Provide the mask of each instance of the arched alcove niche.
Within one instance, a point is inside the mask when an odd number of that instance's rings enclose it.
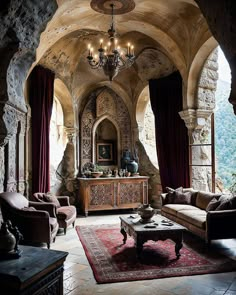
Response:
[[[119,126],[115,120],[109,115],[105,115],[100,118],[94,123],[92,135],[93,137],[93,163],[97,163],[100,166],[104,167],[105,169],[108,168],[114,169],[120,162],[120,154],[116,152],[120,150],[120,130]],[[100,154],[101,150],[105,152],[104,156]]]
[[[97,152],[98,144],[101,143],[107,144],[111,143],[114,150],[115,161],[108,161],[106,167],[110,165],[113,170],[114,165],[119,167],[121,156],[124,150],[133,150],[133,144],[131,128],[131,120],[128,109],[122,98],[111,89],[107,87],[102,87],[93,91],[85,98],[87,102],[79,116],[80,126],[80,171],[86,163],[90,162],[97,163]],[[105,161],[101,161],[102,167]]]

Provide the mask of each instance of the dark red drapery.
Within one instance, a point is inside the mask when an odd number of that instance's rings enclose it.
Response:
[[[50,189],[50,153],[49,138],[50,122],[52,110],[53,101],[54,85],[54,73],[40,66],[36,66],[33,70],[30,76],[29,83],[29,92],[31,111],[32,133],[32,193],[39,192],[48,192]]]
[[[156,138],[156,142],[161,182],[163,191],[165,191],[166,186],[176,188],[180,186],[189,187],[190,182],[189,177],[189,166],[188,143],[188,133],[184,122],[177,113],[182,110],[182,78],[178,71],[166,77],[158,79],[149,80],[150,101],[155,118]]]

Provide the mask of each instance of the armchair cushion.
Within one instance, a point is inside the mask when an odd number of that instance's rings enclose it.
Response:
[[[38,192],[33,194],[33,198],[30,198],[33,200],[37,202],[37,201],[42,203],[46,202],[47,203],[51,203],[55,204],[55,205],[57,208],[60,207],[60,203],[55,195],[54,196],[51,192],[45,193]]]
[[[47,202],[54,203],[58,209],[60,206],[60,204],[56,196],[49,192],[45,194],[44,193],[44,197],[43,198],[45,202]]]
[[[66,207],[61,207],[57,209],[57,216],[59,220],[67,220],[71,218],[75,215],[76,211],[76,208],[73,206],[64,206]]]

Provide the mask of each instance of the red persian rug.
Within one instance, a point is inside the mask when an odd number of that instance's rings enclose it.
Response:
[[[119,225],[98,225],[94,226],[77,226],[76,229],[79,237],[84,249],[89,262],[92,268],[95,278],[98,283],[109,283],[127,281],[153,279],[171,277],[196,275],[201,274],[206,274],[231,271],[236,270],[236,261],[230,259],[220,254],[212,248],[207,248],[205,242],[188,233],[184,233],[184,246],[180,251],[181,257],[177,259],[175,253],[175,243],[170,240],[154,242],[150,241],[144,244],[141,258],[138,260],[136,256],[136,252],[133,239],[129,235],[125,245],[123,243],[123,237],[120,231]]]

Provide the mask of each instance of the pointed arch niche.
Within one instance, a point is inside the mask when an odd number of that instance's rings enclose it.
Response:
[[[116,121],[110,116],[105,115],[98,119],[93,126],[93,130],[92,134],[93,138],[93,162],[101,166],[110,166],[117,165],[120,161],[120,157],[117,152],[120,148],[120,131]],[[99,153],[102,149],[106,152],[106,146],[109,150],[107,155],[107,159],[100,158]]]
[[[117,95],[114,91],[107,87],[102,87],[94,91],[86,98],[87,102],[80,116],[81,145],[80,150],[80,170],[82,170],[84,165],[89,162],[96,163],[101,167],[113,169],[120,166],[121,154],[126,150],[132,150],[131,119],[126,105],[121,97]],[[113,154],[104,161],[98,157],[98,151],[99,147],[107,146]]]

